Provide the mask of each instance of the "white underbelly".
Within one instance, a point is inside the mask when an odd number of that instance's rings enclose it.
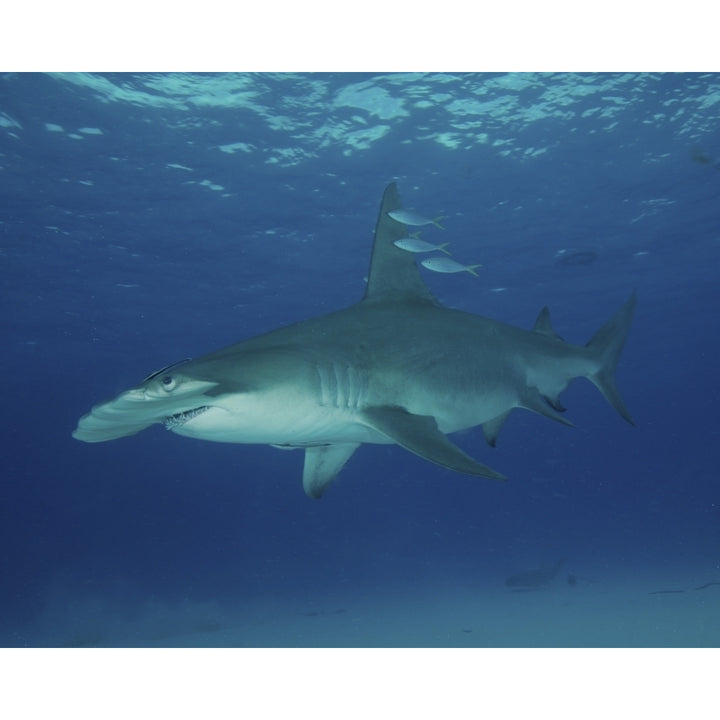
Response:
[[[315,407],[313,412],[296,413],[291,410],[280,413],[266,413],[261,417],[250,418],[242,414],[238,415],[222,408],[213,407],[182,424],[168,428],[179,435],[215,442],[250,444],[265,444],[285,446],[302,446],[341,443],[391,443],[387,437],[367,426],[358,422],[356,414],[343,409]]]

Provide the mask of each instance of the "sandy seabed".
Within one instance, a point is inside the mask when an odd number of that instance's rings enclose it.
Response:
[[[77,595],[60,593],[32,623],[5,633],[0,643],[6,647],[572,647],[720,647],[720,573],[715,567],[671,568],[610,577],[595,573],[592,579],[562,574],[546,586],[518,590],[505,587],[501,579],[474,585],[428,580],[420,583],[377,586],[371,592],[343,590],[305,592],[302,596],[288,597],[273,595],[199,603],[187,599],[171,604],[149,599],[129,605],[119,604],[107,595]]]

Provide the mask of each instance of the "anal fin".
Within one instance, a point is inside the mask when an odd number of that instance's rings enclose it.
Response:
[[[558,410],[562,408],[557,398],[544,398],[536,387],[528,387],[523,394],[519,406],[535,412],[549,418],[569,426],[574,427],[573,423],[562,416]]]
[[[473,459],[450,441],[438,428],[435,419],[430,416],[414,415],[399,407],[389,406],[366,408],[363,412],[363,418],[366,424],[389,438],[399,445],[425,459],[442,466],[461,473],[498,480],[507,480],[504,476]]]
[[[495,447],[497,442],[497,438],[501,428],[511,411],[510,409],[500,415],[482,424],[482,428],[486,441],[491,447]]]

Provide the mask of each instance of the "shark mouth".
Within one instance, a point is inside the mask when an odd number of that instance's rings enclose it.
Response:
[[[170,430],[177,427],[181,426],[187,422],[208,410],[210,406],[202,406],[165,417],[163,422],[166,429]]]

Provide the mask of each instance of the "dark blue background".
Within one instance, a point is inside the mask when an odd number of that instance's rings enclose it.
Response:
[[[519,90],[490,76],[459,76],[445,85],[438,78],[328,75],[191,78],[197,97],[171,89],[171,77],[109,75],[87,79],[13,74],[0,78],[0,216],[3,399],[0,513],[0,625],[5,644],[22,643],[17,630],[44,610],[58,586],[71,595],[96,594],[127,608],[146,597],[222,601],[271,594],[300,601],[320,589],[376,588],[504,575],[563,557],[580,570],[589,564],[653,568],[673,563],[706,564],[710,575],[720,559],[718,376],[718,256],[720,248],[720,76],[535,76]],[[457,435],[459,445],[512,480],[504,485],[451,473],[393,446],[363,446],[321,502],[309,501],[301,491],[302,454],[264,447],[223,445],[184,440],[157,427],[120,441],[87,446],[70,438],[79,416],[172,361],[194,356],[294,321],[351,304],[361,298],[380,197],[387,182],[397,180],[405,204],[429,215],[445,214],[446,233],[426,230],[425,238],[449,243],[457,260],[483,263],[480,278],[422,273],[431,288],[446,304],[530,328],[540,307],[550,305],[555,329],[567,340],[583,344],[637,287],[639,307],[618,371],[618,384],[638,427],[627,426],[589,383],[579,380],[562,396],[576,430],[522,411],[513,412],[494,451],[486,446],[479,429]],[[404,115],[335,103],[343,87],[365,82],[402,102]],[[247,83],[264,114],[218,94],[200,99],[201,89]],[[512,99],[506,111],[451,112],[450,103]],[[386,135],[359,149],[345,141],[349,132],[383,123]],[[598,258],[588,265],[558,265],[558,251],[568,248],[595,252]],[[228,154],[217,146],[242,141],[254,150]],[[436,92],[450,95],[427,108],[414,104]],[[291,161],[277,162],[277,148],[296,148]],[[441,144],[437,136],[457,132],[457,148]],[[607,84],[589,94],[567,89]],[[222,192],[200,184],[205,179],[224,187]]]

